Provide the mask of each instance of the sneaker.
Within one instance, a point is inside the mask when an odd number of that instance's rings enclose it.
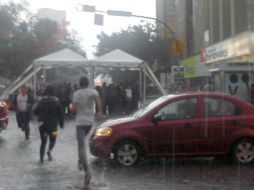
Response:
[[[39,161],[40,164],[43,164],[44,162],[43,158],[42,160],[41,158]]]
[[[84,186],[85,188],[88,187],[88,186],[90,183],[92,176],[92,174],[90,173],[86,173],[84,177]]]
[[[48,160],[51,161],[53,160],[53,158],[50,151],[47,152],[48,158]]]

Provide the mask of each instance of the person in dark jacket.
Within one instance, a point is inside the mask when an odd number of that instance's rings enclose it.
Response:
[[[16,118],[19,129],[20,127],[25,133],[25,137],[28,141],[30,134],[30,129],[29,124],[31,116],[31,112],[34,101],[34,97],[27,93],[27,87],[24,85],[22,85],[19,90],[19,93],[14,96],[13,101],[14,110],[16,113]]]
[[[62,129],[64,126],[64,114],[62,106],[59,100],[54,94],[54,90],[53,86],[47,86],[45,89],[43,98],[37,104],[34,109],[34,115],[38,115],[39,126],[39,130],[41,139],[40,154],[40,162],[43,163],[44,159],[45,150],[47,142],[48,136],[49,138],[49,147],[47,153],[49,161],[52,161],[52,157],[51,152],[53,149],[55,145],[56,142],[58,123]]]

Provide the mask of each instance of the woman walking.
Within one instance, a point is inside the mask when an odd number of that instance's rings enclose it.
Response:
[[[40,152],[40,162],[42,163],[44,162],[44,158],[45,150],[48,138],[49,138],[49,145],[47,153],[49,161],[52,161],[52,157],[51,152],[53,149],[55,145],[56,142],[58,123],[62,129],[64,126],[64,114],[63,109],[60,102],[56,96],[54,94],[54,90],[53,86],[47,86],[45,89],[43,98],[39,101],[34,110],[34,114],[38,116],[39,126],[39,130],[41,139]]]

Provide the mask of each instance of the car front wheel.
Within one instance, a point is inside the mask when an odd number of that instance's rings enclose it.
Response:
[[[244,139],[242,140],[240,140],[235,144],[233,152],[235,159],[238,163],[243,164],[248,164],[254,161],[254,142],[252,140]]]
[[[124,141],[122,141],[116,145],[114,152],[114,156],[117,162],[122,165],[125,166],[132,166],[136,164],[139,160],[140,156],[140,151],[138,145],[132,141],[126,140]]]

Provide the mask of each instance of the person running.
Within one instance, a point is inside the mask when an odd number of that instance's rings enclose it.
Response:
[[[39,129],[41,141],[40,150],[40,162],[43,163],[44,161],[45,147],[46,149],[47,140],[49,137],[49,145],[47,153],[49,162],[53,160],[51,153],[55,145],[56,141],[58,124],[60,125],[60,128],[64,128],[64,114],[62,106],[59,100],[55,95],[53,86],[47,86],[44,91],[44,95],[42,98],[35,107],[34,110],[34,115],[38,116],[39,125]]]
[[[18,126],[21,130],[25,132],[25,136],[26,140],[28,140],[30,135],[30,128],[29,124],[31,116],[31,112],[34,101],[34,98],[30,95],[27,92],[27,87],[24,85],[22,85],[19,90],[19,92],[18,94],[14,96],[13,102],[14,110],[16,113],[16,118]]]
[[[72,103],[70,106],[70,110],[75,113],[76,113],[76,133],[78,145],[78,152],[79,162],[78,160],[79,169],[83,169],[85,174],[84,179],[84,185],[85,187],[89,185],[92,176],[88,164],[87,160],[86,151],[85,138],[91,129],[94,123],[94,110],[96,111],[95,115],[96,119],[100,119],[102,115],[102,109],[101,100],[99,94],[96,90],[88,88],[89,82],[87,77],[81,77],[79,82],[80,86],[80,89],[74,92],[73,97]]]

